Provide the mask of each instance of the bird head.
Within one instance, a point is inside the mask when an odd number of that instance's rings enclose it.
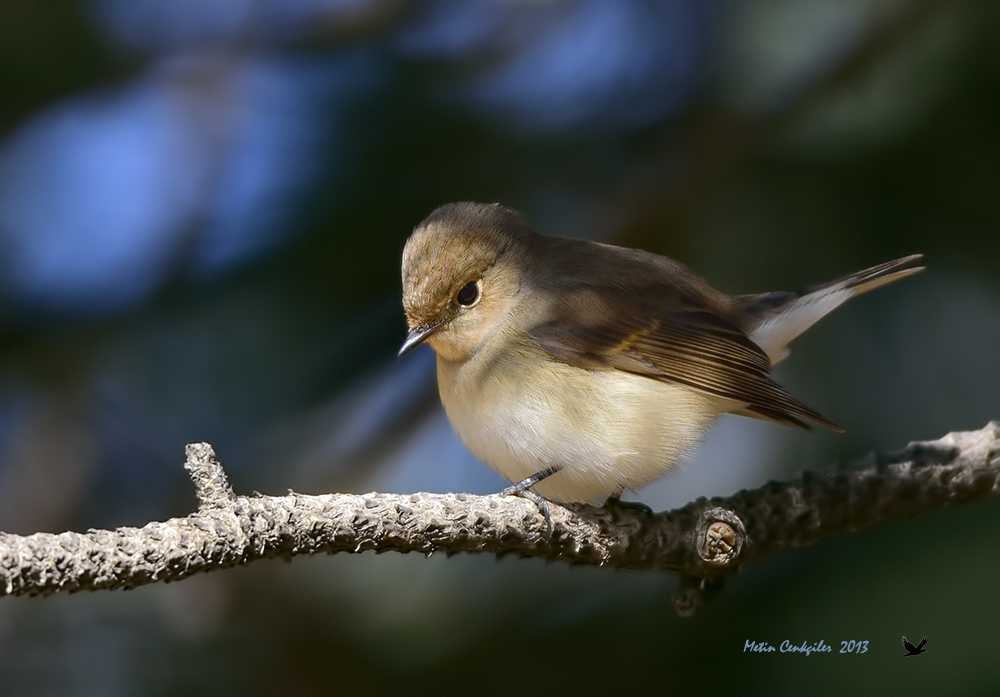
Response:
[[[526,268],[541,237],[526,224],[517,213],[498,204],[456,203],[439,207],[413,231],[404,248],[402,266],[403,303],[409,330],[407,338],[400,351],[401,356],[426,340],[444,360],[461,361],[469,358],[505,318],[524,290]]]

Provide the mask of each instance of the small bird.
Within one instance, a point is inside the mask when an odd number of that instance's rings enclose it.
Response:
[[[402,261],[403,302],[409,331],[400,356],[426,341],[436,351],[439,392],[445,411],[458,436],[477,457],[516,484],[505,493],[524,493],[555,501],[594,503],[618,500],[624,490],[635,490],[667,474],[700,440],[721,414],[728,412],[800,427],[811,421],[841,433],[839,426],[795,399],[769,378],[769,369],[789,354],[788,343],[847,299],[919,271],[920,254],[904,257],[799,293],[783,292],[730,296],[717,291],[682,264],[654,253],[586,241],[543,236],[532,230],[516,212],[498,204],[456,203],[439,207],[415,229],[405,245]]]
[[[904,635],[902,641],[903,646],[907,653],[902,655],[902,657],[915,656],[923,653],[927,650],[923,648],[929,638],[926,636],[915,646],[908,641]]]

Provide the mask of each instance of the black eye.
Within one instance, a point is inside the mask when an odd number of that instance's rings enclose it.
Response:
[[[479,287],[477,282],[473,281],[463,286],[456,296],[457,301],[460,305],[469,306],[475,303],[479,297]]]

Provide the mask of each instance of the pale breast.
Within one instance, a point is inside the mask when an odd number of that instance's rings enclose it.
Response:
[[[682,387],[618,371],[591,371],[561,363],[530,347],[520,347],[490,356],[478,355],[461,365],[438,360],[440,396],[452,425],[463,442],[479,458],[511,481],[519,481],[555,464],[563,469],[533,487],[538,494],[557,501],[599,502],[626,489],[636,489],[666,474],[698,441],[725,408],[714,399]]]

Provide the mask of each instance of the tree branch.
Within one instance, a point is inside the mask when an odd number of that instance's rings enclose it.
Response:
[[[808,546],[836,534],[859,531],[880,522],[1000,494],[1000,422],[991,422],[983,430],[950,434],[936,441],[914,443],[898,453],[871,456],[851,467],[828,473],[805,473],[794,481],[770,484],[725,498],[699,499],[678,510],[653,515],[633,508],[550,505],[552,522],[548,524],[535,503],[522,498],[496,495],[410,494],[235,496],[209,444],[188,445],[185,467],[194,481],[199,504],[198,513],[136,528],[22,536],[0,533],[0,593],[11,595],[123,588],[182,579],[195,573],[247,563],[255,559],[304,554],[373,551],[511,554],[626,569],[649,569],[677,573],[683,579],[674,603],[680,613],[689,615],[728,575],[788,548]]]

